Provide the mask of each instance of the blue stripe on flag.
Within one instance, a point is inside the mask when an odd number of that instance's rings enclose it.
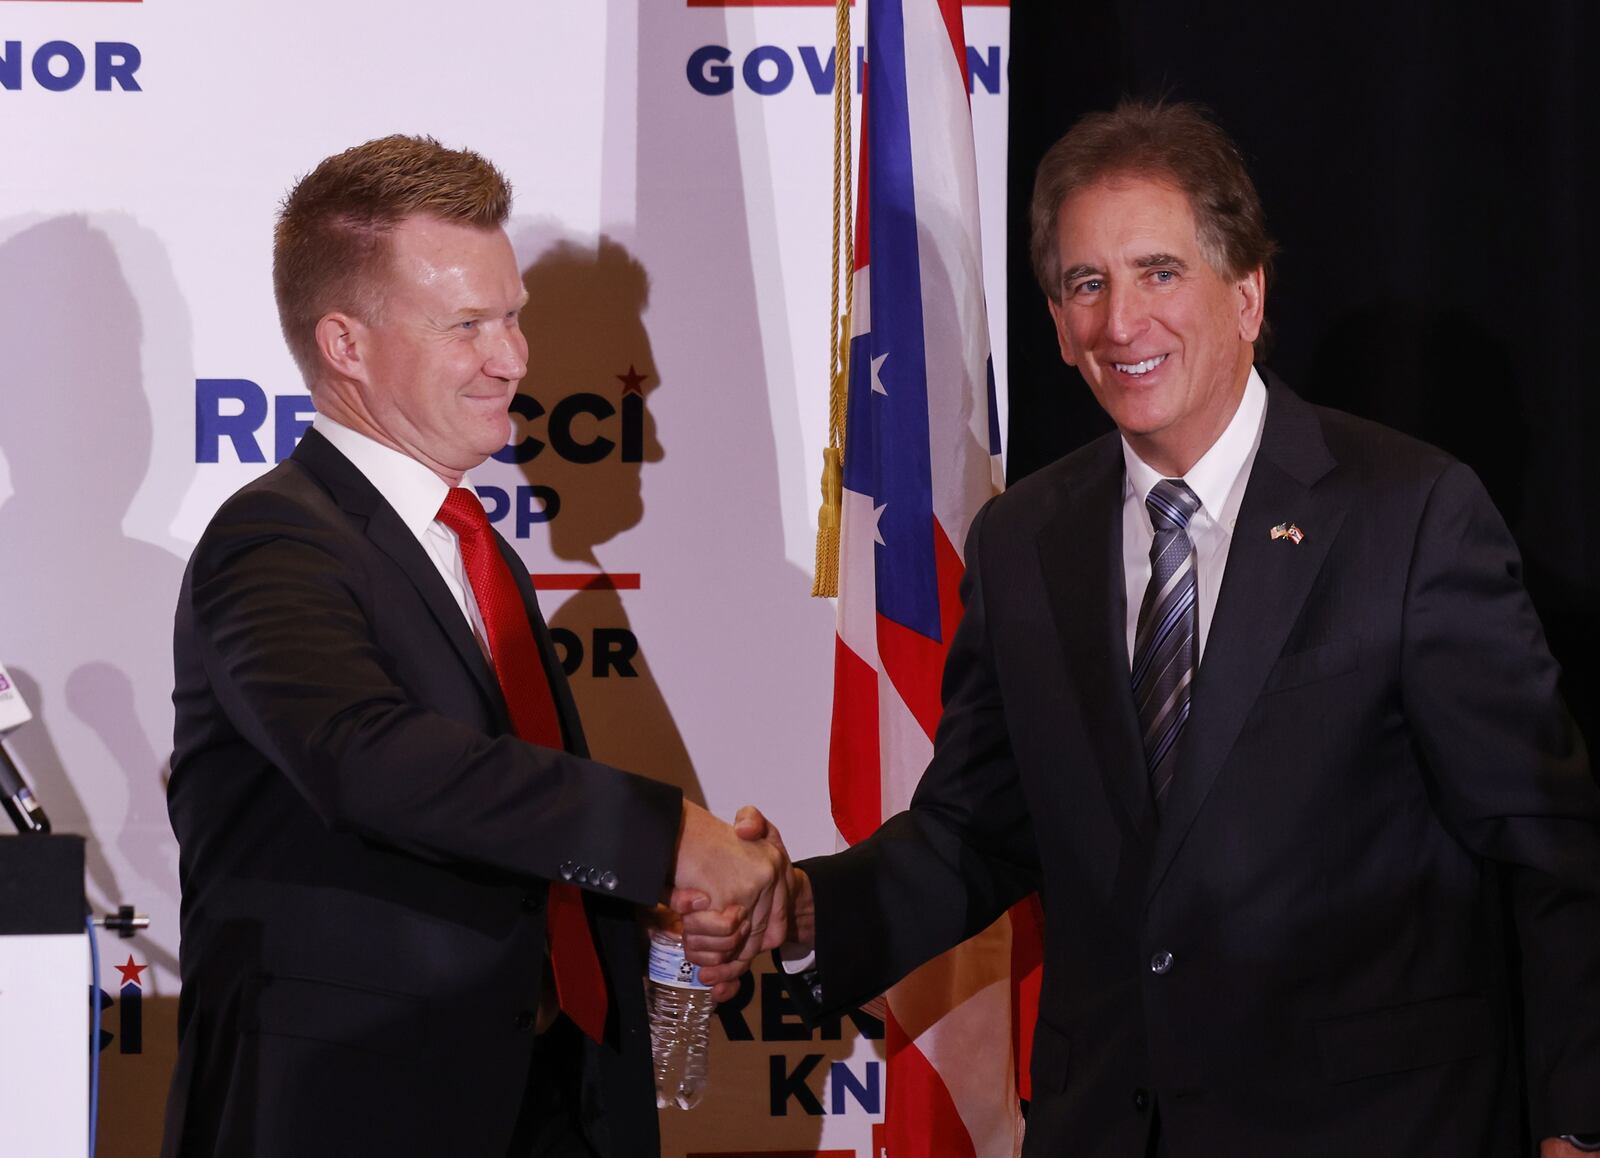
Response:
[[[876,595],[879,614],[937,641],[941,633],[934,543],[928,408],[918,235],[909,120],[902,0],[871,0],[868,17],[869,254],[872,329],[853,350],[850,395],[850,429],[846,438],[845,485],[884,507],[877,527],[884,544],[876,549]],[[881,358],[882,394],[871,391],[872,363]],[[857,421],[861,409],[874,411]]]
[[[988,417],[989,451],[990,456],[999,456],[1002,450],[1001,435],[998,416],[997,393],[992,355],[986,359],[986,374]]]

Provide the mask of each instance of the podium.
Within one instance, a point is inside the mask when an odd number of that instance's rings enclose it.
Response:
[[[85,924],[84,837],[52,834],[48,836],[0,836],[0,1119],[4,1153],[40,1158],[84,1158],[88,1149],[89,1058],[91,965]]]

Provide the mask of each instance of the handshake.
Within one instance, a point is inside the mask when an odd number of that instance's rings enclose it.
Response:
[[[712,986],[713,997],[721,1002],[736,994],[739,980],[756,955],[786,946],[802,956],[814,948],[814,906],[807,874],[792,866],[778,830],[754,807],[745,806],[730,826],[695,804],[684,802],[670,905],[682,920],[686,958],[701,968],[701,979]]]

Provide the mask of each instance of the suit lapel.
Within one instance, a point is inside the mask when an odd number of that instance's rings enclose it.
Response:
[[[342,509],[360,522],[370,542],[391,559],[419,593],[443,635],[486,697],[498,720],[510,720],[500,688],[462,612],[427,553],[396,512],[364,475],[326,439],[314,429],[307,431],[291,457],[319,480]]]
[[[1212,787],[1297,619],[1346,514],[1346,497],[1335,487],[1315,485],[1336,465],[1324,441],[1316,411],[1271,377],[1265,427],[1233,534],[1223,580],[1193,692],[1191,715],[1178,749],[1176,774],[1161,820],[1146,898],[1159,887]],[[1303,542],[1271,538],[1272,527],[1291,522],[1305,532]]]
[[[1119,439],[1109,435],[1088,467],[1087,481],[1065,493],[1039,534],[1038,550],[1055,625],[1085,719],[1096,762],[1110,798],[1117,801],[1130,828],[1136,831],[1144,827],[1151,807],[1148,777],[1129,681],[1121,527],[1124,472]]]

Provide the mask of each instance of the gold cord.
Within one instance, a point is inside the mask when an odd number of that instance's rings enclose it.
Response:
[[[832,597],[838,594],[839,554],[842,496],[842,469],[847,411],[850,320],[853,303],[854,229],[854,201],[851,180],[852,138],[852,41],[850,23],[850,0],[836,0],[836,42],[834,52],[834,124],[832,253],[830,289],[829,376],[829,430],[821,482],[822,503],[819,509],[813,596]],[[844,286],[845,310],[840,312],[841,268]]]

